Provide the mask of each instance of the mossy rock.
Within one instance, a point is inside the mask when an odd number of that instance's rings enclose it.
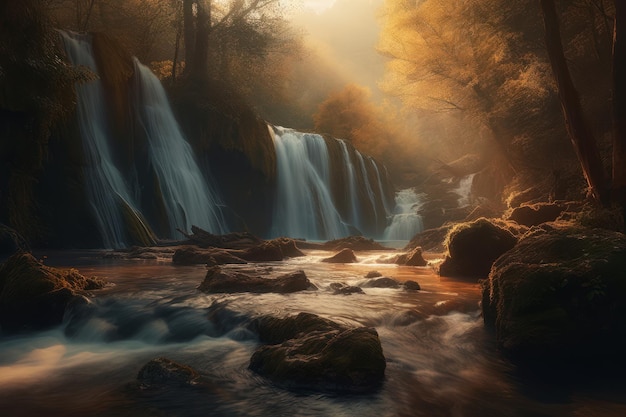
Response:
[[[538,364],[563,365],[591,364],[595,366],[608,358],[618,358],[623,365],[623,352],[626,348],[626,237],[622,234],[605,230],[570,227],[541,229],[529,234],[512,249],[496,261],[487,280],[483,282],[483,313],[485,324],[495,330],[498,346],[513,359]]]
[[[278,385],[288,389],[356,393],[369,392],[380,387],[384,378],[386,362],[376,329],[363,327],[348,329],[338,324],[311,314],[302,313],[297,316],[280,319],[264,318],[260,328],[271,329],[271,335],[263,335],[261,340],[268,340],[274,344],[262,346],[255,351],[251,358],[249,368],[253,371],[272,380]]]
[[[25,330],[39,330],[61,324],[66,309],[71,302],[78,302],[83,300],[88,291],[104,287],[104,281],[94,278],[85,277],[73,269],[63,270],[46,266],[34,258],[30,253],[18,252],[0,266],[0,325],[3,333],[13,333]]]
[[[446,240],[447,255],[440,267],[440,276],[487,277],[494,261],[503,254],[515,246],[517,239],[510,231],[484,218],[468,223],[462,223],[454,227],[450,232]]]

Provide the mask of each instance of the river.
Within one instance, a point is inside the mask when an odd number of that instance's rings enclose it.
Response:
[[[206,274],[205,266],[174,266],[169,259],[135,260],[103,259],[99,253],[79,254],[48,254],[47,265],[77,267],[82,274],[99,276],[113,284],[97,292],[89,307],[78,316],[68,316],[60,328],[32,334],[0,338],[0,416],[8,416],[218,416],[452,416],[457,417],[512,416],[626,416],[626,390],[623,381],[548,381],[523,377],[496,351],[492,336],[484,329],[479,309],[480,289],[477,283],[441,278],[429,267],[408,267],[376,263],[379,257],[389,255],[381,252],[358,253],[360,263],[336,265],[318,262],[330,253],[310,250],[305,257],[282,262],[226,266],[230,269],[255,269],[271,276],[301,268],[320,290],[285,295],[263,294],[208,295],[195,290]],[[387,362],[385,383],[379,391],[364,395],[338,395],[285,391],[247,369],[249,359],[258,344],[256,337],[241,324],[258,314],[285,315],[307,311],[348,325],[376,327]],[[139,389],[135,379],[140,368],[151,359],[161,355],[193,367],[214,383],[210,387],[152,391]],[[422,291],[412,292],[396,289],[364,288],[365,294],[334,295],[328,286],[335,281],[358,285],[372,269],[401,281],[412,279],[421,283]],[[208,310],[220,311],[218,324],[207,321]]]

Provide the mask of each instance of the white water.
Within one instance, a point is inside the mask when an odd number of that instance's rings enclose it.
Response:
[[[334,239],[348,235],[348,230],[337,210],[331,196],[328,152],[324,139],[318,135],[300,133],[289,129],[276,128],[274,139],[277,161],[277,195],[271,232],[273,236],[287,236],[301,238],[321,240]]]
[[[258,270],[272,269],[271,277],[302,268],[319,290],[288,294],[202,294],[196,288],[206,274],[205,266],[175,266],[163,261],[110,261],[84,260],[79,272],[105,278],[116,284],[96,292],[90,304],[67,315],[61,328],[0,338],[0,413],[4,416],[56,416],[73,417],[96,416],[170,417],[297,416],[425,417],[478,416],[537,417],[624,416],[624,380],[552,381],[519,379],[512,366],[495,349],[492,335],[485,331],[479,309],[480,291],[476,283],[439,278],[429,267],[361,264],[329,265],[318,261],[331,252],[312,251],[305,258],[295,258],[283,263],[268,263],[252,266]],[[363,395],[326,395],[313,392],[287,391],[248,370],[250,358],[260,342],[247,325],[253,317],[264,314],[280,316],[309,312],[351,326],[373,326],[378,332],[387,362],[384,385],[377,391]],[[137,388],[137,372],[150,359],[162,356],[190,366],[201,373],[210,386],[178,387],[148,390]],[[334,295],[330,283],[363,284],[365,274],[373,269],[401,281],[418,280],[423,291],[409,292],[400,289],[364,288],[364,294]],[[223,266],[233,272],[250,269],[250,265]],[[393,253],[359,254],[359,259],[369,256],[389,256]],[[216,313],[209,322],[207,309]]]
[[[423,230],[423,222],[421,216],[416,213],[421,203],[420,196],[412,189],[406,189],[398,192],[395,198],[396,206],[393,213],[394,213],[391,224],[385,229],[384,236],[384,240],[411,240],[415,235]]]
[[[354,167],[351,160],[347,145],[344,140],[339,140],[348,177],[347,179],[348,189],[351,205],[351,215],[350,220],[351,224],[357,228],[361,227],[360,217],[358,207],[358,197],[356,183],[356,177]]]
[[[458,203],[458,207],[468,207],[471,203],[471,190],[473,181],[475,174],[471,174],[462,178],[459,182],[459,187],[454,190],[459,196]]]
[[[133,201],[126,182],[114,163],[109,146],[109,133],[104,104],[104,97],[102,83],[98,80],[93,80],[77,86],[78,101],[76,110],[79,129],[83,142],[85,161],[84,171],[88,197],[106,248],[118,248],[128,246],[127,238],[124,228],[123,216],[120,204],[120,199],[131,209],[136,211],[136,206]],[[96,65],[92,53],[91,43],[88,35],[62,32],[67,55],[74,65],[82,65],[97,73]]]
[[[185,139],[171,109],[165,92],[158,78],[135,58],[135,77],[137,93],[134,101],[138,116],[139,122],[145,131],[149,142],[149,154],[152,165],[158,177],[160,189],[167,211],[170,229],[170,237],[176,236],[178,228],[189,232],[193,224],[213,233],[224,233],[226,230],[219,206],[220,202],[206,182],[195,160],[191,146]]]

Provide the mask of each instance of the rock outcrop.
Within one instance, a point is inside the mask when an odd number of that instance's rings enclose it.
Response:
[[[484,278],[488,275],[494,261],[504,253],[512,248],[517,243],[517,238],[508,230],[484,218],[472,222],[459,224],[451,230],[447,239],[447,254],[444,261],[440,267],[440,276],[454,276]]]
[[[19,252],[9,258],[5,263],[0,266],[0,327],[3,333],[13,333],[25,330],[37,330],[44,329],[61,324],[67,307],[74,302],[84,302],[85,298],[89,291],[105,287],[105,282],[96,278],[87,278],[74,269],[63,270],[46,266],[33,257],[31,253]]]
[[[614,361],[624,363],[623,353],[626,348],[626,252],[626,238],[623,234],[599,229],[546,227],[534,231],[496,261],[488,279],[483,284],[483,313],[485,324],[495,330],[498,346],[512,358],[539,366],[562,364],[574,366],[588,364],[595,367]]]

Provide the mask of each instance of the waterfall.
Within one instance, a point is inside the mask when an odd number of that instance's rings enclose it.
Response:
[[[122,204],[137,213],[136,205],[131,197],[127,184],[114,163],[109,145],[110,135],[107,126],[106,113],[102,83],[98,79],[77,86],[77,111],[78,126],[83,142],[85,162],[84,172],[88,197],[103,239],[104,245],[108,248],[120,248],[128,245]],[[72,64],[84,66],[97,73],[89,36],[62,32],[66,52]]]
[[[222,233],[226,231],[219,206],[220,202],[201,173],[190,146],[185,139],[171,109],[164,90],[160,82],[150,70],[135,59],[134,64],[135,73],[134,84],[135,88],[129,95],[134,109],[133,122],[142,129],[145,137],[144,152],[158,190],[144,183],[146,178],[138,178],[135,171],[129,173],[126,179],[116,164],[112,149],[113,137],[108,128],[111,122],[107,117],[106,101],[101,80],[91,81],[77,86],[77,121],[84,149],[86,193],[95,216],[105,246],[110,249],[129,246],[129,228],[150,229],[144,222],[140,208],[164,207],[167,218],[167,237],[174,237],[178,228],[189,231],[193,224],[214,233]],[[82,65],[97,73],[91,40],[88,35],[61,32],[69,60],[75,65]]]
[[[475,174],[471,174],[462,178],[459,182],[459,187],[453,191],[459,195],[458,203],[458,207],[465,207],[471,205],[471,191],[473,180]]]
[[[396,205],[394,209],[394,213],[391,224],[384,230],[384,240],[411,240],[415,235],[423,230],[423,224],[421,216],[417,214],[417,208],[421,202],[419,197],[413,189],[406,189],[398,192],[395,198]]]
[[[342,220],[332,200],[330,189],[330,175],[328,150],[324,139],[319,135],[299,133],[289,129],[276,128],[274,135],[277,163],[277,192],[272,227],[272,235],[323,240],[339,238],[348,235],[348,228]]]
[[[137,92],[134,100],[139,123],[145,131],[149,146],[149,158],[156,175],[168,216],[170,236],[175,236],[177,227],[188,232],[194,224],[213,233],[225,233],[224,221],[219,206],[220,202],[205,180],[196,161],[191,147],[184,137],[171,109],[164,89],[156,76],[135,58],[135,77]]]
[[[359,228],[360,226],[360,217],[358,207],[358,199],[356,181],[356,175],[354,167],[352,163],[346,142],[343,140],[339,140],[342,151],[345,166],[347,170],[347,175],[348,193],[351,204],[350,222],[354,227]]]

